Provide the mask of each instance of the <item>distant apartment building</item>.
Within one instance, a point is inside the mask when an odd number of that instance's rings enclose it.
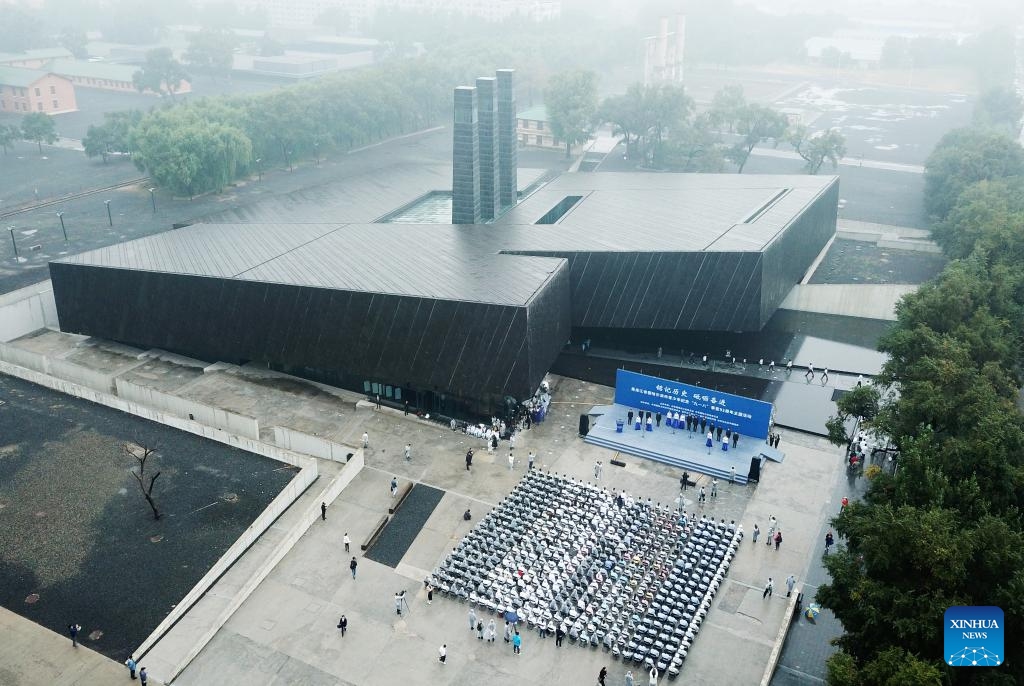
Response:
[[[77,111],[74,87],[68,79],[46,71],[19,67],[0,66],[0,113],[17,113],[42,112],[48,114],[58,114]]]
[[[562,149],[565,144],[555,138],[551,130],[547,112],[545,106],[541,105],[527,109],[517,114],[517,139],[521,147],[536,147],[550,149]]]

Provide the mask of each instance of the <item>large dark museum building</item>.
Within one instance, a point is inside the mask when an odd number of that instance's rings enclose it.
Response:
[[[334,220],[306,222],[199,224],[53,261],[50,270],[61,330],[175,352],[204,360],[256,364],[446,414],[487,415],[532,395],[575,329],[759,332],[835,232],[839,180],[834,176],[638,173],[568,173],[521,188],[517,179],[514,96],[510,69],[469,87],[456,89],[451,194],[412,184],[389,200],[405,215],[340,210]],[[439,203],[451,204],[451,223],[414,223],[417,203]]]

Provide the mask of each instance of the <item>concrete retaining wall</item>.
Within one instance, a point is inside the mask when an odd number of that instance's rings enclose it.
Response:
[[[65,381],[87,387],[100,392],[108,393],[114,391],[113,375],[101,372],[57,358],[51,358],[35,352],[22,349],[6,343],[0,343],[0,360],[21,367],[47,375],[51,375]]]
[[[360,448],[354,454],[352,459],[333,481],[327,485],[320,497],[313,499],[275,549],[273,556],[264,563],[235,593],[230,602],[203,634],[198,637],[194,645],[175,666],[170,674],[163,675],[165,682],[171,682],[188,666],[241,605],[262,582],[305,533],[311,522],[317,521],[320,515],[320,502],[332,502],[352,481],[364,466],[364,452]],[[150,638],[134,654],[143,655],[155,642],[149,640],[162,635],[154,631]]]
[[[259,425],[256,419],[209,406],[193,401],[164,393],[117,378],[114,382],[117,395],[125,400],[188,420],[226,431],[228,433],[251,439],[259,439]]]
[[[275,444],[286,449],[305,454],[342,463],[346,462],[347,455],[353,450],[342,445],[317,436],[313,436],[284,427],[273,426]]]
[[[0,342],[7,342],[43,328],[59,326],[52,287],[48,280],[4,295],[0,300]]]

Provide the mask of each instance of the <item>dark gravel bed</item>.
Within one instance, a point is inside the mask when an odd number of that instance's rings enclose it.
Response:
[[[81,623],[83,644],[121,662],[138,646],[294,476],[294,469],[280,463],[0,374],[0,605],[61,634],[71,622]],[[152,494],[164,516],[156,522],[130,471],[136,461],[121,451],[126,442],[157,447],[146,474],[161,471]]]
[[[444,491],[417,483],[414,487],[372,547],[367,552],[365,557],[393,568],[398,565],[444,495]]]

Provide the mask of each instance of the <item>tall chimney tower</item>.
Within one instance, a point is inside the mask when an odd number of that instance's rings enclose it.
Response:
[[[498,144],[497,91],[497,79],[493,77],[479,77],[476,81],[478,112],[478,131],[480,182],[480,211],[481,219],[486,222],[497,217],[501,212],[499,181],[500,176],[499,167],[500,158]]]
[[[499,178],[498,183],[501,209],[505,210],[515,205],[518,200],[517,164],[516,105],[514,87],[514,69],[501,69],[496,72],[497,84],[498,153],[499,159]]]
[[[684,62],[686,18],[685,15],[677,15],[676,20],[676,26],[674,40],[675,47],[674,56],[674,80],[678,83],[684,83]]]
[[[477,126],[477,88],[462,86],[454,89],[453,161],[452,208],[452,224],[476,224],[481,222],[479,146]]]

